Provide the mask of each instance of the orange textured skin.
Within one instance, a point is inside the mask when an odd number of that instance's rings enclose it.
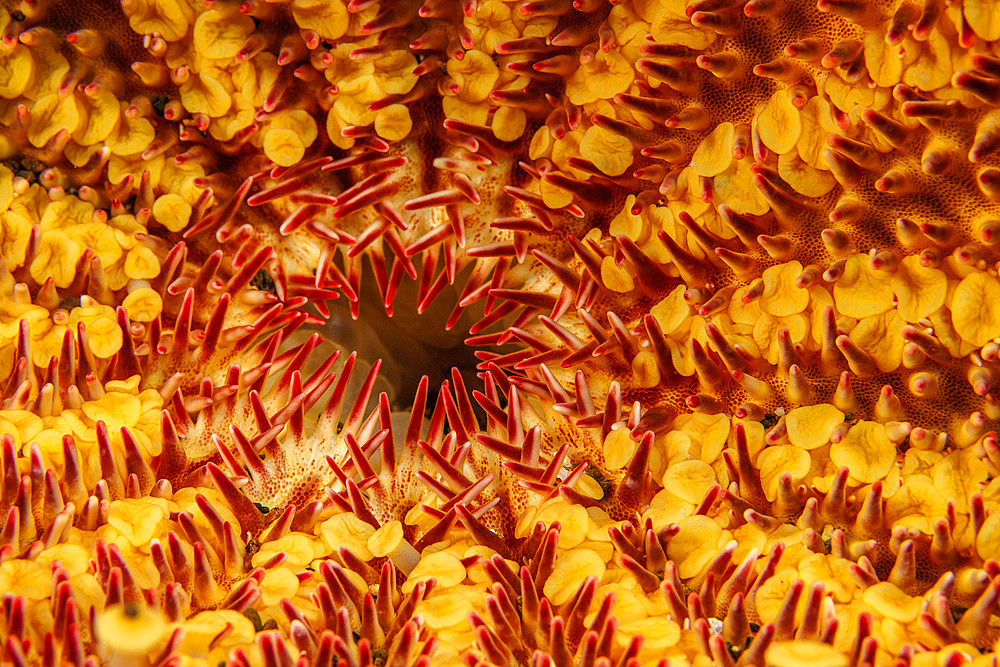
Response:
[[[708,664],[953,665],[995,662],[1000,592],[999,483],[1000,261],[1000,7],[987,1],[909,3],[783,0],[428,0],[424,1],[10,0],[0,11],[0,309],[0,589],[5,591],[0,664],[87,664],[135,657],[150,664],[557,665]],[[368,315],[373,307],[410,324],[391,327]]]

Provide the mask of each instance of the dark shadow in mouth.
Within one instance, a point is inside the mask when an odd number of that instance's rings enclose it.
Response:
[[[480,302],[466,309],[454,327],[447,331],[445,327],[471,270],[467,268],[456,276],[455,285],[446,287],[422,314],[417,312],[419,278],[412,281],[406,278],[401,282],[393,304],[393,316],[387,314],[373,276],[366,270],[362,279],[359,316],[356,321],[351,317],[346,299],[339,299],[328,303],[331,315],[326,325],[309,329],[317,331],[329,342],[344,349],[346,353],[357,351],[359,360],[369,365],[381,358],[379,390],[387,391],[393,412],[409,410],[420,379],[426,374],[429,380],[427,415],[432,411],[443,381],[450,378],[452,368],[459,369],[469,393],[483,383],[477,376],[475,351],[492,348],[472,347],[465,343],[470,327],[482,317],[483,308]],[[478,405],[472,401],[481,425],[485,424],[485,413],[479,414]]]

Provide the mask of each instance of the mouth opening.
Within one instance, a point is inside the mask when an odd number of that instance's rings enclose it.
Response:
[[[417,280],[404,279],[400,284],[389,314],[385,308],[373,275],[366,271],[362,278],[358,318],[352,317],[349,302],[343,298],[328,302],[330,316],[324,324],[303,326],[285,345],[294,345],[317,332],[324,340],[311,362],[318,366],[339,349],[344,355],[357,352],[359,370],[365,371],[381,359],[381,366],[369,408],[382,392],[386,393],[393,412],[409,412],[415,392],[422,377],[427,375],[429,383],[426,417],[432,412],[443,381],[450,378],[453,368],[458,369],[467,387],[478,386],[476,350],[491,349],[466,345],[470,327],[484,316],[482,302],[467,307],[450,329],[445,329],[470,271],[469,267],[457,274],[454,285],[449,285],[422,311],[418,311],[419,269]],[[480,414],[478,404],[474,404],[480,424],[485,424],[485,413]],[[358,383],[364,375],[356,372]]]

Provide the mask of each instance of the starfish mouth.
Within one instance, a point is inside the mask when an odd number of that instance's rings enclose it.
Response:
[[[300,330],[302,336],[317,332],[335,349],[357,351],[360,359],[369,361],[381,360],[380,381],[384,383],[393,410],[406,411],[412,403],[412,398],[422,377],[427,376],[432,387],[440,387],[440,383],[449,377],[452,368],[457,368],[469,383],[476,381],[478,360],[475,349],[467,345],[468,329],[482,316],[476,314],[475,309],[466,310],[456,322],[449,321],[459,295],[457,288],[449,289],[453,294],[442,294],[427,308],[418,312],[416,283],[402,283],[393,301],[391,315],[387,312],[374,284],[365,285],[363,280],[358,318],[351,317],[350,304],[330,303],[330,317],[322,325],[307,325]],[[468,277],[460,273],[455,282],[460,283]],[[431,393],[432,401],[436,390]]]

